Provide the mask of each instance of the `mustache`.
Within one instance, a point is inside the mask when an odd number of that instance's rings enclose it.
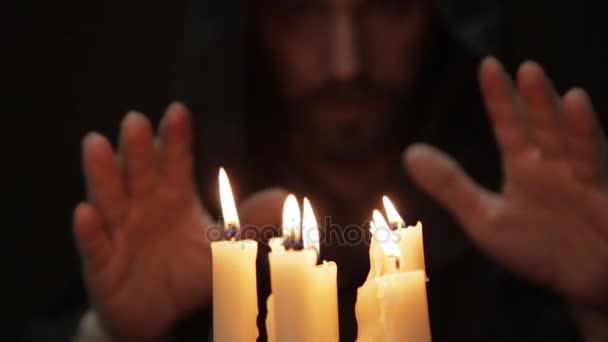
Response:
[[[394,98],[400,92],[396,88],[380,84],[368,77],[362,76],[352,80],[346,81],[329,80],[309,91],[302,96],[298,102],[303,105],[307,105],[315,103],[320,103],[337,100],[352,101],[359,101],[371,98]]]

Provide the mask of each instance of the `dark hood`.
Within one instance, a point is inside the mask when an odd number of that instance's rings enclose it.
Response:
[[[269,118],[262,119],[247,115],[257,97],[256,89],[248,89],[250,77],[263,77],[263,71],[252,50],[256,48],[247,32],[247,13],[246,2],[233,0],[224,2],[195,1],[192,5],[186,39],[186,48],[182,64],[183,71],[177,86],[179,97],[194,111],[197,163],[201,192],[208,208],[213,212],[218,212],[216,173],[221,164],[229,169],[239,198],[265,187],[279,185],[272,182],[280,178],[276,171],[276,163],[259,163],[255,165],[246,161],[253,159],[259,160],[273,153],[282,142],[268,126],[277,125]],[[440,140],[452,135],[449,130],[474,130],[454,115],[438,120],[441,116],[455,108],[466,107],[461,99],[471,100],[471,95],[477,92],[461,84],[475,85],[475,65],[481,56],[489,54],[499,54],[501,49],[501,6],[496,0],[458,1],[438,0],[435,4],[434,30],[440,30],[443,36],[447,36],[450,51],[459,51],[458,56],[446,58],[440,53],[441,63],[434,60],[428,63],[441,78],[434,83],[417,87],[433,89],[431,98],[428,94],[416,95],[425,105],[424,114],[416,115],[416,122],[411,122],[406,125],[417,129],[414,138],[441,146],[453,142]],[[459,230],[451,229],[447,231],[436,230],[437,237],[430,237],[439,241],[442,253],[433,253],[429,263],[444,265],[469,246]],[[458,144],[463,147],[458,151],[447,151],[463,155],[459,162],[464,164],[477,158],[478,154],[467,151],[474,142],[465,139]],[[256,150],[252,150],[252,142],[263,144]],[[492,185],[497,183],[496,177],[490,176]],[[430,223],[436,226],[444,226],[444,222]],[[406,184],[405,180],[397,180],[399,184]],[[489,147],[488,155],[495,152]],[[473,120],[484,125],[483,120]],[[464,94],[459,96],[455,90]]]
[[[247,77],[251,76],[252,68],[256,68],[249,59],[252,46],[248,44],[247,23],[247,2],[242,0],[226,0],[221,2],[213,1],[192,1],[187,22],[184,54],[180,60],[180,72],[176,85],[177,98],[189,105],[195,115],[198,157],[201,165],[207,165],[200,171],[203,179],[208,179],[203,169],[220,164],[231,166],[243,158],[244,116],[247,111],[247,98],[249,93]],[[473,55],[499,54],[501,43],[501,7],[497,0],[471,0],[467,1],[435,0],[435,7],[440,23],[453,37],[458,42]],[[217,156],[218,146],[221,147],[222,155]]]

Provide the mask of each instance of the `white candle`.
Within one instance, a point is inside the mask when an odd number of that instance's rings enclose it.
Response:
[[[390,227],[394,227],[396,232],[398,235],[399,246],[403,259],[402,269],[406,271],[425,270],[425,263],[423,241],[422,230],[422,226],[421,222],[417,222],[416,226],[406,226],[404,221],[395,208],[393,204],[387,196],[383,196],[383,201]]]
[[[358,290],[357,300],[355,310],[358,326],[357,342],[396,341],[407,341],[424,342],[431,341],[431,336],[426,289],[426,277],[425,272],[408,263],[403,256],[412,254],[403,252],[403,246],[408,247],[419,245],[410,243],[401,245],[401,231],[392,231],[381,213],[375,209],[373,216],[373,223],[370,227],[373,236],[370,248],[370,272],[366,281]],[[421,234],[415,234],[407,238],[421,238]]]
[[[317,307],[314,341],[339,341],[339,328],[338,311],[337,288],[337,266],[335,262],[331,262],[323,261],[322,264],[316,266],[314,272],[315,276],[313,288],[316,292],[314,295]],[[305,249],[313,249],[320,253],[320,242],[318,226],[312,207],[307,198],[303,199],[303,211],[302,230],[303,244]]]
[[[212,256],[213,292],[213,328],[214,342],[237,341],[254,341],[258,337],[258,333],[256,321],[258,312],[257,307],[256,265],[257,247],[257,242],[250,240],[236,240],[235,236],[240,228],[238,216],[228,178],[224,170],[220,169],[219,181],[220,185],[220,196],[226,232],[229,240],[211,243]]]
[[[291,195],[285,200],[283,223],[283,237],[270,240],[271,251],[269,257],[272,293],[267,302],[268,314],[266,323],[269,341],[288,341],[292,342],[307,341],[339,341],[337,297],[337,265],[333,262],[325,262],[317,266],[319,246],[318,237],[318,228],[308,199],[304,200],[304,222],[300,226],[300,211],[295,196]],[[290,247],[298,246],[301,242],[302,250],[296,250]],[[285,242],[290,250],[284,247]]]

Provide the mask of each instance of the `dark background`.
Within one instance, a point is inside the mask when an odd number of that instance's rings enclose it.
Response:
[[[7,200],[11,204],[3,210],[14,219],[2,229],[11,231],[3,242],[8,270],[8,289],[3,291],[9,306],[7,312],[17,323],[8,327],[9,331],[22,330],[26,318],[31,325],[33,318],[55,322],[66,303],[78,295],[79,263],[71,232],[71,217],[74,206],[85,197],[80,162],[80,140],[87,131],[95,130],[107,135],[115,142],[121,117],[132,108],[146,113],[156,122],[171,100],[178,60],[183,48],[186,1],[106,1],[98,3],[60,0],[56,1],[19,4],[10,18],[7,31],[10,43],[8,68],[9,104],[4,129],[5,149],[11,157],[3,167],[9,171]]]
[[[107,1],[99,3],[59,0],[61,1],[13,4],[3,31],[7,36],[3,53],[8,59],[3,80],[9,91],[3,110],[4,168],[9,174],[5,177],[4,196],[10,204],[3,206],[7,224],[2,227],[3,268],[8,270],[3,277],[6,311],[15,321],[4,334],[19,333],[41,322],[56,322],[66,303],[78,295],[79,263],[71,233],[71,214],[75,205],[85,197],[79,157],[80,140],[87,131],[95,130],[115,139],[121,117],[130,109],[142,110],[156,122],[173,97],[173,91],[183,54],[189,44],[184,38],[185,25],[188,21],[188,1]],[[520,50],[520,55],[540,60],[554,77],[560,90],[576,85],[588,87],[605,123],[608,115],[608,93],[606,89],[608,54],[605,47],[606,15],[600,9],[600,1],[518,1],[505,1],[510,22],[508,43]]]

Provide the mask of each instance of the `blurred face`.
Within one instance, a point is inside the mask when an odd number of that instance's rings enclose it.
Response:
[[[429,0],[256,0],[256,21],[267,56],[282,87],[283,97],[287,104],[293,133],[304,135],[311,148],[318,149],[326,157],[334,159],[356,159],[377,150],[393,122],[397,102],[411,86],[421,58],[429,22]]]

